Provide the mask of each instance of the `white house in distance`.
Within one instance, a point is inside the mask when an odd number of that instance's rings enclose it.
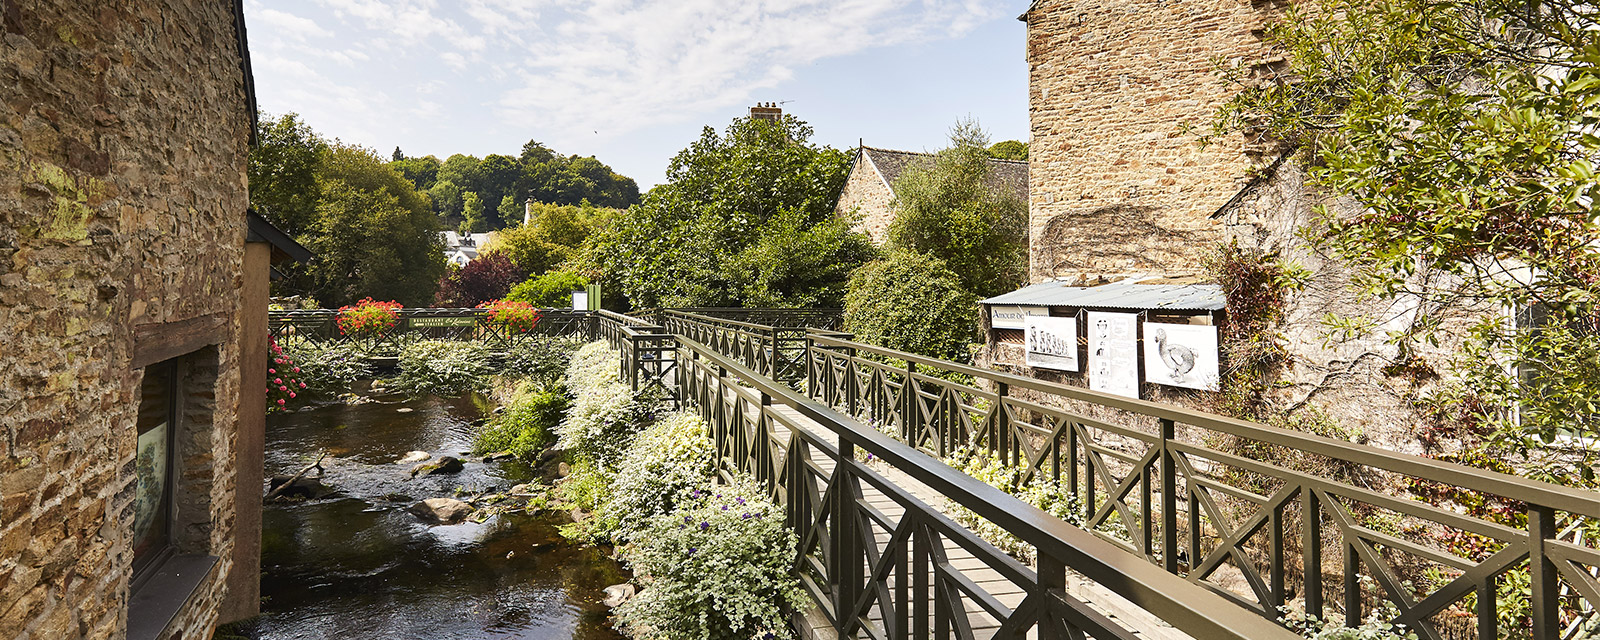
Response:
[[[453,231],[445,231],[440,233],[444,243],[444,253],[448,262],[458,267],[463,267],[477,257],[479,250],[489,243],[492,233],[483,233],[463,234]]]

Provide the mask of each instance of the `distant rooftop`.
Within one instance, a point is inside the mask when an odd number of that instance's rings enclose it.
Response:
[[[877,168],[892,190],[895,182],[908,166],[917,161],[932,161],[934,154],[862,146],[861,150]],[[990,158],[990,169],[989,183],[992,188],[1001,188],[1010,190],[1020,200],[1024,203],[1028,201],[1028,162]]]

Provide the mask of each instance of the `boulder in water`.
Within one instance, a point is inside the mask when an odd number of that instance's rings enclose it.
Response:
[[[465,521],[475,508],[466,502],[450,498],[430,498],[416,503],[408,507],[408,511],[425,521],[435,524],[455,524]]]
[[[619,606],[631,599],[636,593],[636,588],[630,584],[624,583],[607,587],[602,591],[607,595],[602,604],[608,607],[614,608]]]
[[[431,458],[431,454],[425,451],[418,450],[414,450],[409,452],[403,457],[397,460],[395,464],[407,464],[421,462],[425,461]]]
[[[408,407],[402,407],[395,410],[399,413],[410,413],[414,411],[414,408]]]
[[[509,451],[502,451],[486,455],[482,458],[484,462],[491,462],[515,459],[515,454]]]
[[[419,465],[411,469],[410,475],[414,477],[421,475],[438,475],[458,473],[464,469],[464,464],[460,459],[450,456],[442,456],[435,460]]]

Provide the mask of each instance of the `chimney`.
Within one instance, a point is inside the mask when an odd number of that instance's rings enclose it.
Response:
[[[525,202],[524,217],[521,225],[525,227],[530,224],[531,220],[533,199],[530,197]]]
[[[753,119],[762,119],[772,121],[777,121],[781,120],[782,110],[776,103],[767,102],[769,103],[759,103],[749,109],[749,117]]]

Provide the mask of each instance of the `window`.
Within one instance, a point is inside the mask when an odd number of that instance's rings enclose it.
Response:
[[[133,581],[138,583],[170,553],[173,481],[173,448],[178,412],[178,368],[173,360],[146,367],[141,389],[141,398],[137,424],[137,447],[135,461],[136,482],[134,504]]]

